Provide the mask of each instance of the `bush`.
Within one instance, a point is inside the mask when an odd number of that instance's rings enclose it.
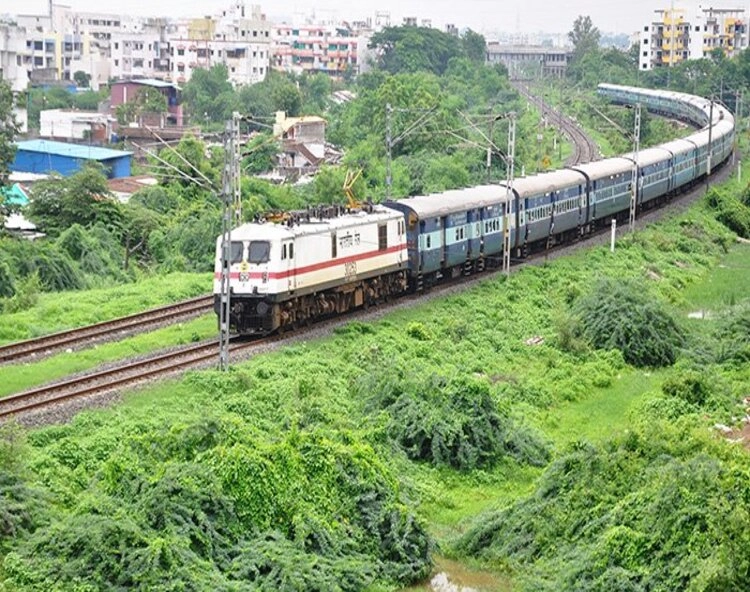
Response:
[[[578,300],[574,307],[574,312],[578,322],[577,332],[590,341],[594,347],[602,349],[617,349],[621,351],[626,362],[638,366],[668,366],[675,362],[683,336],[681,329],[669,312],[649,291],[645,284],[638,282],[605,278],[598,281],[589,295]]]
[[[705,199],[710,208],[714,211],[717,219],[728,228],[740,236],[746,238],[750,238],[750,194],[750,188],[747,188],[742,196],[738,197],[730,193],[726,190],[712,188],[707,194]]]
[[[500,413],[486,381],[473,378],[446,379],[434,376],[417,382],[395,381],[389,378],[381,379],[379,384],[371,388],[365,387],[377,406],[387,412],[389,419],[387,430],[389,438],[399,445],[411,459],[429,462],[436,465],[446,465],[462,470],[469,470],[493,464],[505,454],[520,462],[540,466],[549,460],[550,450],[537,434],[527,427],[518,425],[506,415]]]
[[[750,563],[750,516],[744,504],[750,492],[744,458],[717,458],[707,448],[708,444],[686,440],[684,432],[676,430],[665,437],[666,426],[660,425],[658,430],[628,434],[600,448],[578,443],[547,469],[534,492],[506,509],[486,513],[458,540],[455,549],[461,555],[507,565],[518,574],[518,590],[553,591],[735,590],[744,589]]]

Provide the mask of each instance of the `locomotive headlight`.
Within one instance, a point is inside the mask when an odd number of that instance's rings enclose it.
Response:
[[[250,274],[246,272],[240,272],[239,277],[239,281],[244,282],[245,282],[249,281],[250,277]]]
[[[256,311],[259,316],[263,316],[268,313],[269,308],[268,304],[264,302],[259,302],[256,307]]]

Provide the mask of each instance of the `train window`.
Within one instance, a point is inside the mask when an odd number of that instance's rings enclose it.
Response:
[[[387,249],[387,225],[383,224],[378,226],[378,248],[381,252]]]
[[[270,255],[270,241],[251,241],[249,246],[248,259],[250,263],[265,263],[269,261]]]
[[[241,262],[243,258],[243,252],[244,246],[243,242],[239,241],[232,241],[230,245],[230,263],[234,263]]]
[[[282,247],[281,259],[284,260],[287,258],[287,246],[285,243]]]
[[[331,236],[331,259],[335,259],[337,257],[336,248],[336,233],[332,231]]]
[[[431,245],[431,239],[430,235],[427,235],[426,238],[426,248],[429,249],[430,249]]]
[[[289,259],[293,259],[294,255],[294,244],[292,243],[290,243],[288,253]]]
[[[455,233],[455,239],[458,240],[459,240],[460,236],[460,233],[458,228],[456,228]]]

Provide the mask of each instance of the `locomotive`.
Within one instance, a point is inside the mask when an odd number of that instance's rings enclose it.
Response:
[[[648,110],[689,122],[702,128],[689,136],[634,153],[521,178],[511,184],[499,183],[387,201],[381,205],[369,205],[356,212],[339,208],[315,208],[288,215],[282,223],[260,222],[244,224],[231,231],[229,271],[230,303],[230,329],[242,335],[265,334],[375,303],[409,291],[419,291],[441,280],[501,265],[506,224],[509,232],[511,254],[515,257],[581,237],[614,219],[628,219],[634,183],[637,211],[649,208],[693,185],[727,160],[734,148],[734,116],[722,105],[688,94],[600,83],[597,91],[615,103],[628,104],[640,103]],[[222,236],[217,238],[214,287],[215,309],[219,315],[221,302]]]

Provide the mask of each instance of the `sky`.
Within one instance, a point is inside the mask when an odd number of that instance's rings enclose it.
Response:
[[[399,24],[404,16],[415,16],[419,19],[431,19],[434,27],[452,23],[461,29],[469,27],[485,35],[494,31],[567,33],[578,14],[591,16],[593,23],[603,32],[631,34],[653,18],[655,8],[669,8],[671,2],[678,8],[689,9],[687,14],[692,14],[697,3],[686,0],[554,0],[274,0],[259,1],[246,0],[246,5],[259,4],[262,11],[271,17],[311,14],[314,9],[319,19],[362,20],[377,10],[390,11],[393,24]],[[229,6],[230,0],[119,0],[112,2],[97,0],[59,0],[55,3],[70,5],[74,10],[120,13],[149,16],[198,16],[215,13]],[[0,13],[44,13],[47,9],[47,0],[0,0]],[[719,3],[727,7],[740,6],[747,10],[750,0],[728,1]]]

